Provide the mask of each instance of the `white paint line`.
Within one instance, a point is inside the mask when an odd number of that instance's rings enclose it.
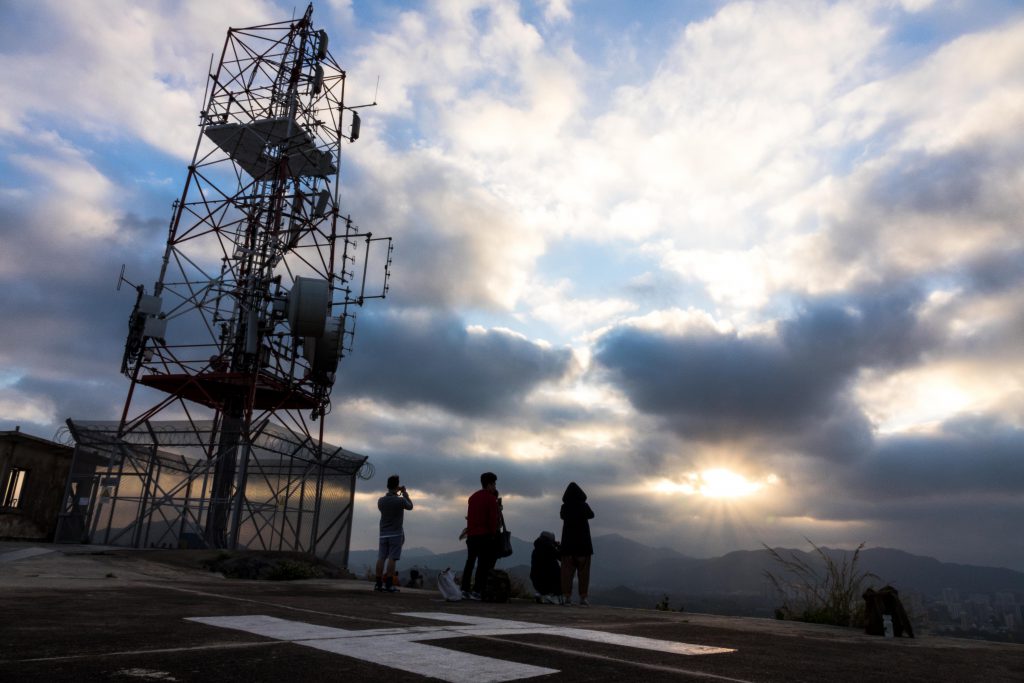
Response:
[[[733,649],[671,641],[592,630],[571,628],[556,628],[546,632],[552,635],[569,638],[661,652],[669,652],[682,655],[702,655],[735,652]]]
[[[55,552],[55,550],[46,548],[36,547],[29,547],[0,554],[0,562],[10,562]]]
[[[306,641],[296,643],[419,675],[436,678],[454,683],[493,683],[520,680],[559,672],[558,670],[451,650],[415,642],[409,636],[391,635],[373,639],[372,648],[368,649],[365,640],[352,638]]]
[[[694,678],[701,678],[732,683],[756,683],[750,680],[734,678],[686,668],[642,662],[630,659],[618,658],[572,648],[541,644],[536,642],[516,641],[517,646],[557,653],[562,655],[587,658],[660,673],[667,673]],[[658,623],[663,626],[663,621]]]
[[[465,637],[493,637],[513,635],[539,634],[684,655],[700,655],[732,652],[736,650],[590,630],[456,614],[425,612],[408,612],[398,616],[453,622],[445,625],[361,630],[347,630],[260,615],[186,618],[186,620],[217,627],[237,630],[338,654],[386,667],[456,683],[485,683],[516,680],[554,673],[558,670],[451,650],[423,644],[427,641]],[[651,668],[650,665],[598,656],[596,657]],[[581,656],[596,656],[589,653],[577,652]]]
[[[355,617],[338,613],[297,607],[285,604],[258,600],[236,596],[216,593],[212,592],[154,583],[140,582],[136,584],[157,589],[168,590],[233,601],[272,607],[284,610],[327,616],[334,618],[361,622],[398,623],[394,620],[368,617]]]
[[[701,655],[734,652],[735,649],[693,644],[592,630],[486,618],[463,615],[438,613],[410,612],[399,615],[435,620],[452,621],[467,625],[447,628],[465,635],[509,635],[517,633],[543,633],[568,638],[662,652],[670,652],[683,655]]]
[[[442,627],[416,627],[404,629],[379,629],[364,631],[351,631],[293,621],[262,615],[249,615],[236,617],[194,617],[186,620],[218,627],[239,630],[353,658],[386,667],[457,683],[495,683],[518,680],[557,672],[557,670],[439,648],[417,642],[436,636],[438,631],[444,631],[443,638],[461,637],[465,634]],[[368,647],[367,638],[371,639],[372,647]]]
[[[172,648],[148,649],[80,654],[24,659],[8,659],[0,660],[0,664],[6,664],[14,662],[46,662],[85,659],[101,659],[109,657],[132,656],[218,650],[245,649],[280,645],[280,642],[265,642],[237,643],[233,642],[186,647]]]
[[[118,675],[151,680],[178,681],[168,672],[138,668],[125,669],[115,673]]]
[[[264,615],[248,615],[233,617],[201,617],[187,618],[186,620],[223,628],[243,631],[280,640],[294,641],[321,638],[340,638],[349,637],[355,633],[351,631],[301,622],[282,619]]]

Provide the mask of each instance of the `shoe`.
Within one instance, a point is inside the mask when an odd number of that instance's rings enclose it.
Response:
[[[400,592],[400,589],[392,585],[393,586],[388,586],[383,589],[384,592],[392,593],[396,593]]]
[[[571,601],[571,597],[562,597],[564,598],[560,598],[560,605],[565,606],[570,606],[572,605]]]
[[[582,607],[586,607],[590,606],[589,600],[585,597],[581,598],[580,599],[578,605]]]
[[[384,590],[381,582],[376,582],[374,586],[373,590],[377,592],[381,592]]]
[[[477,592],[470,592],[468,598],[470,600],[477,601],[481,601],[482,599],[481,595]]]
[[[467,600],[471,599],[471,595],[470,591],[464,590],[462,590],[461,593],[463,599]]]
[[[544,595],[541,599],[544,603],[549,604],[559,604],[559,600],[555,596],[551,595]]]

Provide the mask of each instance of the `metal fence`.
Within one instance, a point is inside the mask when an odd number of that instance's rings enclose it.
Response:
[[[213,501],[211,486],[218,456],[214,447],[215,424],[203,421],[144,421],[120,436],[117,422],[67,421],[76,445],[57,529],[57,542],[91,543],[140,548],[207,548],[204,531],[213,502],[226,503],[231,511],[227,546],[238,549],[306,552],[347,562],[356,476],[367,462],[364,456],[314,440],[269,421],[257,426],[245,441],[229,500]]]

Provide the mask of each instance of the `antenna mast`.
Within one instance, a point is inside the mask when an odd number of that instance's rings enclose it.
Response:
[[[261,547],[318,552],[332,548],[321,504],[330,467],[353,468],[352,454],[323,444],[324,424],[339,362],[354,331],[354,312],[368,300],[386,296],[391,263],[392,238],[363,233],[340,208],[339,169],[342,146],[358,138],[358,115],[343,102],[346,73],[329,53],[327,32],[313,27],[311,3],[300,19],[229,30],[218,63],[211,71],[195,150],[180,197],[174,202],[160,271],[150,293],[138,286],[121,368],[131,382],[115,436],[120,442],[186,446],[203,454],[171,489],[124,492],[124,463],[108,463],[109,516],[90,511],[90,527],[106,531],[105,543],[132,527],[133,539],[145,538],[158,515],[183,534],[201,538],[205,547]],[[140,499],[137,518],[125,527],[114,522],[116,502]],[[372,262],[377,289],[367,290],[367,273]],[[266,451],[276,451],[273,472],[268,471]]]

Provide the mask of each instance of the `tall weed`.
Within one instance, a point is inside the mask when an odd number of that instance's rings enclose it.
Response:
[[[857,566],[865,543],[861,543],[851,555],[844,551],[839,557],[832,556],[822,548],[805,538],[821,561],[820,567],[803,557],[791,553],[787,557],[777,550],[761,544],[780,566],[780,573],[764,570],[766,576],[783,600],[783,606],[776,610],[777,618],[842,626],[862,625],[863,617],[863,605],[861,598],[867,582],[878,578],[874,573],[858,570]]]

